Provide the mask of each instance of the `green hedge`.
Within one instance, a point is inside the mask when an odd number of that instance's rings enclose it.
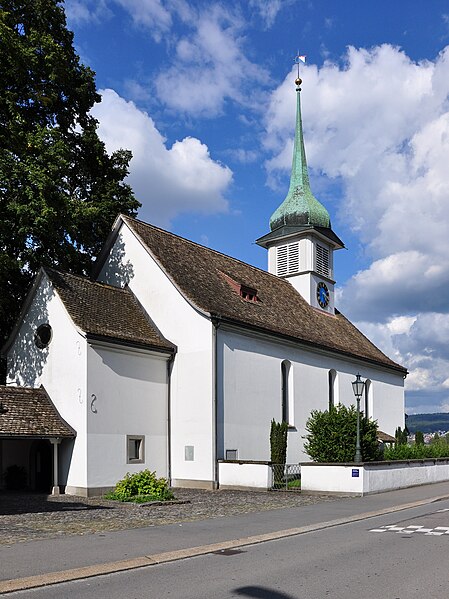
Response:
[[[418,444],[410,445],[397,445],[391,448],[385,448],[383,456],[383,459],[388,461],[417,459],[436,458],[449,458],[449,445],[446,440],[440,440],[429,445]]]

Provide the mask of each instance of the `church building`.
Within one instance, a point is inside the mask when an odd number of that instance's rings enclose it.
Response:
[[[14,464],[25,469],[29,488],[84,495],[99,494],[110,489],[126,473],[148,468],[169,479],[173,486],[219,488],[221,462],[262,462],[270,459],[269,435],[271,419],[288,422],[288,464],[309,460],[302,447],[306,421],[313,409],[325,410],[331,405],[355,403],[351,383],[358,372],[366,382],[361,408],[388,436],[404,425],[404,381],[407,370],[387,357],[335,308],[333,253],[345,246],[332,229],[328,211],[311,192],[304,147],[299,77],[296,81],[297,112],[291,179],[287,196],[271,216],[269,232],[256,241],[267,250],[268,271],[260,269],[131,217],[119,215],[95,265],[94,277],[87,278],[47,268],[39,272],[16,325],[3,350],[8,363],[7,385],[0,388],[0,473]]]

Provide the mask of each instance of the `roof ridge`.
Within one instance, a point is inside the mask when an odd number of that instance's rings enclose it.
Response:
[[[164,234],[166,234],[181,240],[191,245],[202,248],[206,250],[234,261],[247,267],[249,267],[255,270],[271,277],[275,277],[276,279],[284,281],[275,275],[263,269],[239,259],[209,247],[193,241],[167,230],[136,218],[135,218],[122,214],[120,216],[127,220],[136,222],[143,225],[156,230]]]
[[[119,287],[90,278],[89,276],[81,275],[65,271],[50,267],[45,266],[41,268],[46,272],[49,270],[61,275],[67,275],[79,279],[86,281],[92,284],[100,287],[122,292],[129,293],[129,290],[125,287]]]

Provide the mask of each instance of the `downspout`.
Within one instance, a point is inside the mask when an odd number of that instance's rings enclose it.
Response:
[[[171,404],[171,376],[173,368],[175,356],[175,353],[172,353],[167,361],[167,463],[167,477],[170,487],[171,485],[171,480],[172,476],[171,467]]]
[[[219,489],[219,479],[218,462],[217,458],[218,454],[218,437],[217,433],[218,429],[218,361],[217,357],[218,349],[218,330],[220,326],[220,321],[216,318],[212,318],[211,320],[213,327],[213,402],[212,406],[213,410],[213,416],[212,420],[213,424],[213,436],[214,440],[213,447],[213,456],[214,478],[213,484],[215,489]]]

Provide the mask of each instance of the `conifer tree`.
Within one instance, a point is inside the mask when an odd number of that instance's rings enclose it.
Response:
[[[109,156],[97,133],[97,122],[90,113],[91,108],[101,97],[97,94],[93,72],[81,63],[73,47],[73,34],[67,29],[64,11],[60,0],[0,0],[0,317],[0,345],[10,332],[31,281],[40,265],[49,265],[81,274],[89,272],[92,261],[106,238],[115,217],[120,211],[134,216],[139,205],[130,187],[124,183],[131,155],[128,151],[120,150]]]

